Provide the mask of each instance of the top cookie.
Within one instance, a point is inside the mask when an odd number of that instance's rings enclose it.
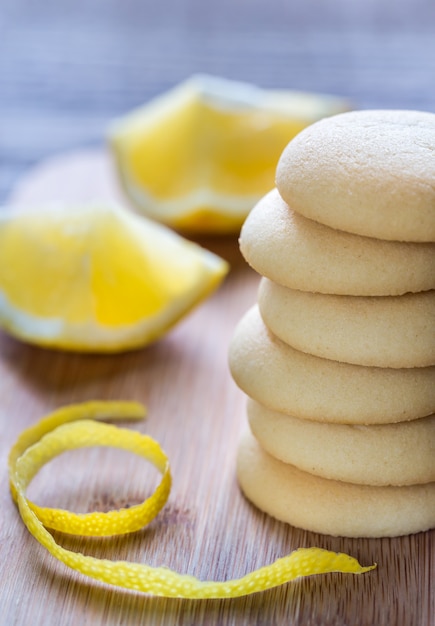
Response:
[[[321,120],[303,130],[287,145],[280,158],[276,174],[276,184],[283,199],[298,213],[321,223],[343,231],[381,239],[414,242],[435,242],[435,114],[426,112],[391,110],[368,110],[344,113]]]

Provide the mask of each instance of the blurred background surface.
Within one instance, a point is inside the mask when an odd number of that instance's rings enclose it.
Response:
[[[5,202],[14,184],[26,170],[43,158],[76,148],[103,144],[107,126],[112,119],[143,103],[194,73],[203,72],[256,83],[265,87],[278,87],[329,93],[349,97],[356,108],[412,108],[435,111],[435,1],[429,0],[206,0],[0,0],[0,204]]]

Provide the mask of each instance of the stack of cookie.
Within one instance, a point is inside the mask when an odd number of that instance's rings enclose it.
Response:
[[[240,321],[230,347],[230,367],[235,381],[247,395],[250,430],[239,444],[238,478],[245,495],[262,510],[297,527],[326,534],[356,537],[397,536],[426,530],[435,526],[435,245],[435,114],[407,111],[359,111],[328,118],[304,130],[286,147],[277,167],[277,186],[253,208],[241,231],[240,246],[245,259],[262,276],[256,305]]]

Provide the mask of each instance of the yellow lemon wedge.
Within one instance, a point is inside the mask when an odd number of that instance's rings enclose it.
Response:
[[[155,219],[180,230],[213,234],[237,232],[250,210],[260,197],[273,188],[277,162],[285,146],[298,132],[318,119],[349,109],[349,102],[339,97],[287,90],[267,90],[250,84],[204,75],[196,75],[113,123],[108,136],[115,158],[116,170],[126,194],[133,206]]]
[[[165,597],[174,597],[190,599],[229,598],[244,596],[276,587],[299,577],[335,572],[361,574],[374,569],[375,565],[363,566],[351,556],[318,548],[301,548],[270,564],[247,574],[241,578],[224,581],[203,581],[193,576],[182,574],[165,567],[154,567],[141,563],[96,558],[69,550],[58,544],[48,528],[75,535],[92,536],[120,535],[136,531],[154,518],[166,503],[171,488],[171,476],[168,459],[158,443],[153,439],[136,431],[94,421],[114,417],[121,419],[140,419],[145,413],[143,406],[133,402],[101,402],[95,401],[61,408],[22,433],[10,453],[8,462],[11,494],[18,506],[22,518],[29,531],[53,556],[69,567],[89,577],[114,586]],[[53,458],[68,450],[92,446],[105,446],[119,448],[135,453],[152,463],[163,476],[153,494],[142,503],[132,507],[112,511],[77,514],[69,511],[38,506],[26,497],[26,490],[36,473]]]
[[[44,208],[28,211],[0,211],[0,325],[11,334],[23,340],[45,346],[77,351],[114,352],[143,346],[159,338],[219,285],[229,268],[226,261],[161,225],[118,206],[93,206]]]

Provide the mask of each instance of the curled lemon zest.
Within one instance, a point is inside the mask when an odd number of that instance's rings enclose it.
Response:
[[[154,519],[168,499],[171,485],[171,474],[167,457],[156,440],[139,432],[96,421],[102,419],[142,419],[145,415],[145,408],[137,402],[86,402],[61,408],[22,433],[9,454],[9,475],[11,492],[26,526],[31,534],[56,558],[69,567],[89,577],[108,584],[158,596],[195,599],[240,597],[275,587],[300,577],[335,572],[360,574],[373,569],[376,565],[363,567],[352,556],[316,548],[301,548],[267,566],[262,567],[240,578],[226,581],[202,581],[192,576],[180,574],[165,567],[154,567],[138,563],[100,559],[71,551],[59,545],[47,528],[75,535],[96,536],[120,535],[137,531]],[[127,509],[79,514],[64,510],[40,507],[27,498],[25,490],[42,466],[65,451],[89,446],[110,446],[130,451],[150,461],[161,472],[161,480],[152,495],[140,504]]]

